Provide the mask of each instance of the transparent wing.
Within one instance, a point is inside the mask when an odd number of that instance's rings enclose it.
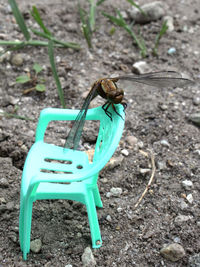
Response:
[[[170,71],[162,71],[160,72],[154,72],[145,74],[137,75],[129,75],[119,76],[115,78],[111,78],[111,79],[122,80],[130,81],[140,84],[145,84],[151,86],[160,87],[158,88],[165,87],[182,87],[191,84],[193,84],[193,81],[181,77],[181,76],[178,72]]]
[[[90,102],[97,96],[97,90],[98,84],[96,84],[90,91],[85,100],[80,111],[77,116],[69,133],[66,139],[64,147],[76,150],[78,147],[82,133],[85,121],[85,119]]]

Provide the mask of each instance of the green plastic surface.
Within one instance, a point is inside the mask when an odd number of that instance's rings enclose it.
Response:
[[[100,126],[94,154],[93,161],[89,162],[87,154],[83,151],[77,151],[50,144],[44,142],[44,135],[49,122],[53,120],[59,120],[66,121],[75,120],[79,110],[48,108],[42,110],[39,120],[36,132],[36,139],[27,156],[24,167],[22,176],[20,200],[20,215],[19,224],[20,246],[23,253],[24,260],[28,259],[26,254],[30,252],[31,225],[32,217],[32,210],[33,202],[37,200],[48,199],[65,199],[78,201],[86,205],[87,210],[93,248],[99,248],[102,244],[101,236],[96,209],[96,207],[103,207],[98,188],[97,181],[99,172],[107,163],[113,154],[119,143],[124,127],[124,119],[117,115],[110,106],[109,110],[112,114],[112,121],[105,113],[101,106],[96,108],[89,109],[87,113],[86,120],[100,120]],[[115,106],[119,114],[124,118],[125,116],[123,106],[119,104]],[[62,161],[68,162],[63,165]]]

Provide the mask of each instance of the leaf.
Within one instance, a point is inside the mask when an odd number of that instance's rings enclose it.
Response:
[[[35,91],[43,92],[47,89],[46,88],[44,84],[37,84],[35,88],[37,90]]]
[[[38,9],[37,10],[36,6],[33,6],[32,9],[31,14],[40,27],[44,32],[45,33],[50,36],[52,35],[50,31],[46,28],[40,16]]]
[[[143,9],[132,0],[127,0],[127,2],[128,2],[133,6],[136,8],[145,16],[147,15]]]
[[[33,66],[33,68],[36,73],[37,74],[42,71],[42,67],[38,64],[36,62]]]
[[[53,75],[57,86],[58,93],[61,103],[62,107],[65,108],[66,106],[65,107],[64,93],[62,88],[61,85],[56,69],[54,58],[54,51],[53,42],[51,39],[48,43],[48,53],[51,66]]]
[[[23,76],[18,76],[16,79],[16,83],[22,83],[23,84],[29,82],[31,80],[30,77],[29,77],[26,75],[21,75]]]
[[[9,3],[11,7],[12,11],[17,23],[18,23],[19,27],[22,32],[24,36],[27,41],[30,40],[31,37],[29,32],[27,28],[23,17],[21,13],[18,8],[17,4],[15,0],[8,0]]]
[[[118,18],[114,16],[112,16],[110,15],[105,12],[102,12],[102,14],[106,17],[112,22],[118,26],[123,27],[125,26],[124,20],[120,19],[122,18]]]

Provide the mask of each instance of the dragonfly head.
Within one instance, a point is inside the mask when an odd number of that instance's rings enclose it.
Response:
[[[104,99],[105,98],[107,99],[111,102],[115,104],[118,104],[122,102],[124,94],[124,92],[123,90],[118,88],[115,82],[109,79],[106,79],[101,81],[101,87],[105,95]]]

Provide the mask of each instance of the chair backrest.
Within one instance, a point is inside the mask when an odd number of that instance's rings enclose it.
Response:
[[[100,127],[98,136],[95,148],[95,151],[93,161],[97,161],[103,157],[104,158],[106,162],[111,158],[117,147],[121,137],[123,131],[125,119],[124,107],[120,104],[114,106],[117,111],[119,113],[117,114],[111,105],[108,110],[110,112],[112,119],[108,116],[106,114],[102,109],[103,112],[100,118]]]

